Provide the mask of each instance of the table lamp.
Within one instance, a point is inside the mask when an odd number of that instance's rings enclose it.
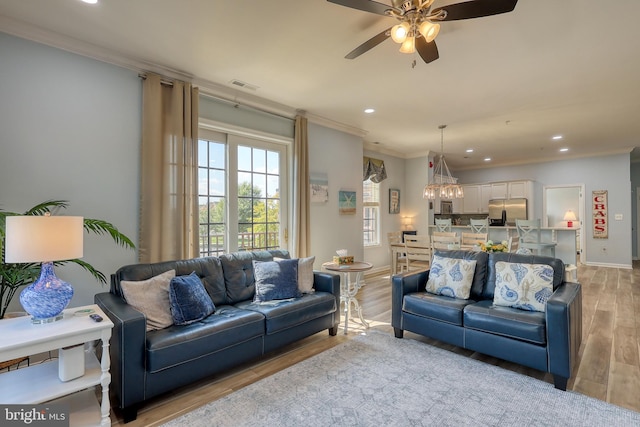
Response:
[[[406,230],[411,230],[412,226],[412,222],[413,218],[411,217],[403,217],[402,220],[402,222]]]
[[[38,279],[23,290],[20,295],[20,301],[25,311],[32,316],[32,322],[37,324],[53,322],[62,319],[62,312],[70,301],[73,295],[73,288],[55,275],[53,262],[79,258],[83,256],[83,217],[52,216],[48,214],[43,216],[10,216],[6,217],[5,263],[42,263],[40,275]]]
[[[567,210],[565,214],[563,219],[566,221],[567,221],[567,227],[571,228],[573,225],[573,221],[576,221],[577,219],[576,215],[575,214],[572,210]]]

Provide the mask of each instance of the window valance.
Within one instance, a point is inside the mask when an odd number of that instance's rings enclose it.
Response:
[[[386,179],[387,177],[385,166],[383,160],[367,157],[363,157],[363,181],[366,181],[368,179],[375,183],[379,183]]]

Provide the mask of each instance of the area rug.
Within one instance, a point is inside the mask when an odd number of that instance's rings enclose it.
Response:
[[[555,389],[551,384],[492,365],[452,353],[409,338],[397,339],[390,334],[378,331],[372,331],[348,341],[167,423],[166,427],[260,426],[506,426],[640,426],[640,414],[571,391],[563,392]]]

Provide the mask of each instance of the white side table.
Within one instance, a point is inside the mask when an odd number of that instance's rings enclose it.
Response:
[[[348,333],[348,323],[350,315],[350,306],[353,305],[363,326],[368,329],[369,325],[365,320],[362,313],[362,309],[356,297],[357,292],[362,286],[361,279],[362,273],[371,269],[373,264],[366,262],[355,262],[351,264],[339,265],[332,262],[326,262],[321,266],[328,270],[342,273],[340,295],[340,300],[344,305],[345,318],[344,335]],[[350,273],[356,273],[355,282],[350,279]]]
[[[64,311],[64,318],[56,322],[45,324],[32,324],[29,316],[0,320],[0,362],[94,341],[102,340],[102,355],[100,363],[93,352],[85,352],[85,374],[78,378],[65,382],[60,381],[58,374],[58,359],[3,373],[0,377],[0,404],[37,404],[58,399],[101,384],[102,396],[100,410],[92,416],[86,407],[80,407],[78,414],[73,413],[73,399],[60,400],[71,404],[70,425],[98,425],[106,427],[111,425],[109,396],[110,372],[109,342],[113,324],[97,305],[71,308]],[[91,309],[104,319],[100,322],[94,321],[86,315],[78,317],[74,316],[75,311]],[[81,406],[86,405],[86,398],[82,401]]]

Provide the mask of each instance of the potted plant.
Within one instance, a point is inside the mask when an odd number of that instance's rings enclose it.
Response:
[[[8,306],[18,290],[24,286],[28,285],[37,279],[40,273],[40,263],[4,263],[6,217],[17,215],[43,215],[57,209],[68,208],[68,202],[63,200],[50,200],[37,205],[23,213],[8,212],[0,210],[0,320],[4,317]],[[115,243],[129,249],[134,249],[135,245],[127,236],[122,233],[112,224],[104,220],[84,218],[84,228],[87,232],[99,235],[109,235]],[[97,280],[102,284],[106,284],[106,276],[88,263],[79,259],[58,261],[53,264],[58,265],[63,265],[67,263],[75,263],[91,274]]]

